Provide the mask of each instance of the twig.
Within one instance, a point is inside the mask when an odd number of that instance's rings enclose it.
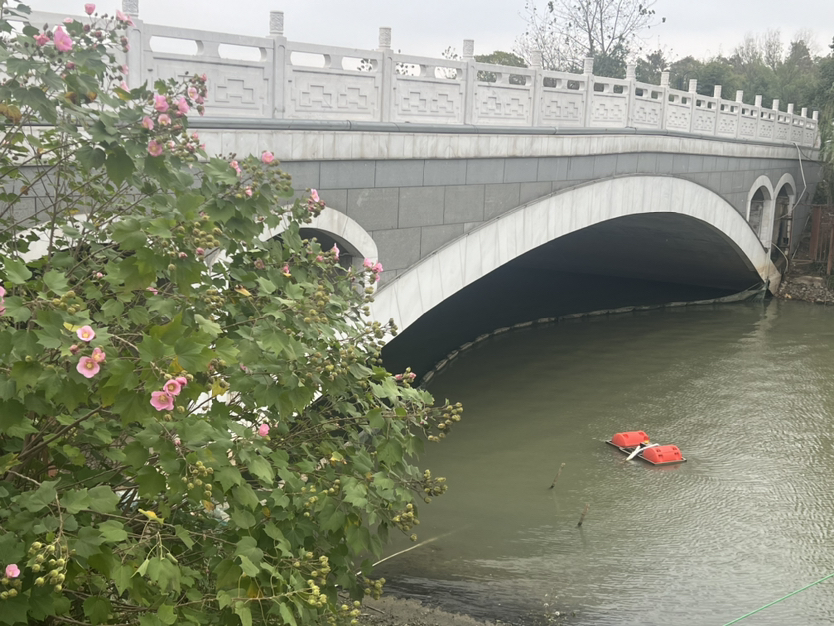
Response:
[[[557,474],[552,483],[549,489],[553,489],[561,474],[563,467],[564,469],[565,463],[563,462],[561,464]]]
[[[579,521],[577,525],[577,527],[581,527],[587,514],[590,507],[590,503],[586,503],[586,504],[582,513]]]

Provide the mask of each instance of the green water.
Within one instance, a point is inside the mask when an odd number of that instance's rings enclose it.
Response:
[[[442,444],[430,444],[421,464],[449,480],[449,493],[421,509],[420,540],[442,538],[386,562],[381,571],[395,591],[426,598],[442,607],[479,616],[533,623],[552,621],[581,625],[723,624],[834,571],[834,309],[786,301],[667,310],[576,321],[499,335],[464,353],[430,382],[434,396],[464,402],[464,420]],[[740,623],[744,625],[834,624],[834,578]],[[617,431],[645,429],[655,442],[679,445],[688,462],[674,467],[654,467],[638,460],[630,461],[603,442]],[[582,528],[576,527],[586,502],[591,506]],[[555,487],[548,490],[562,462],[565,466]],[[402,541],[391,552],[410,546]]]

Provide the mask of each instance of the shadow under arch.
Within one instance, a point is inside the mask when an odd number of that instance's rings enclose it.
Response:
[[[626,279],[670,285],[683,284],[723,292],[714,296],[702,295],[703,299],[741,290],[768,279],[775,290],[780,277],[764,246],[742,216],[722,197],[696,183],[667,176],[629,176],[609,179],[558,192],[515,209],[466,234],[417,263],[378,292],[372,307],[373,318],[382,321],[393,318],[402,332],[432,310],[470,286],[512,265],[523,268],[522,277],[535,273],[550,256],[572,264],[574,273],[609,278],[602,289],[621,289]],[[562,287],[532,282],[529,288],[543,290]],[[495,300],[494,306],[514,306],[506,296]],[[576,311],[561,311],[557,314],[595,310],[586,302]],[[675,301],[680,293],[671,289],[665,302]],[[575,254],[585,254],[581,263],[575,263]],[[582,288],[582,281],[574,281],[571,288]],[[629,260],[636,269],[627,276]],[[482,308],[472,312],[476,315],[489,313]],[[576,294],[564,292],[566,301]],[[434,319],[435,327],[444,320]],[[561,271],[559,266],[546,269]]]

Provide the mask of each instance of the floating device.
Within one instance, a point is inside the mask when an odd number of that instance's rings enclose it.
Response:
[[[662,445],[650,443],[649,437],[643,430],[618,433],[606,442],[628,455],[627,460],[637,457],[655,465],[661,465],[681,463],[686,461],[677,445]]]

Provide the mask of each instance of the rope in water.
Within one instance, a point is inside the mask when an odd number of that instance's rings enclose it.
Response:
[[[816,585],[830,578],[834,577],[834,572],[816,581],[809,584],[802,588],[788,594],[783,597],[761,607],[742,616],[724,624],[724,626],[730,626],[750,616],[774,605]]]

